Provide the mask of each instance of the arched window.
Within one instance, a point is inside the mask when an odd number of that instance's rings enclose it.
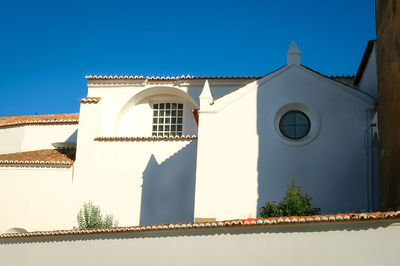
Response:
[[[162,102],[153,104],[153,112],[152,135],[154,136],[181,136],[183,131],[183,103],[175,102]]]

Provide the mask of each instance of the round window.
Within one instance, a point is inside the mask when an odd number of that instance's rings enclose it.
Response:
[[[304,137],[309,133],[311,125],[310,119],[308,117],[304,112],[297,110],[293,110],[288,112],[287,112],[280,118],[279,125],[279,129],[282,135],[290,139],[298,140]]]

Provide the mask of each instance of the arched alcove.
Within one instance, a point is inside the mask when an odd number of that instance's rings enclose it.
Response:
[[[159,103],[176,103],[183,106],[182,123],[182,135],[197,135],[197,125],[192,113],[193,109],[199,109],[198,105],[190,95],[178,88],[172,87],[157,86],[146,89],[133,96],[124,106],[119,113],[114,130],[115,135],[120,136],[151,136],[152,134],[154,106]]]

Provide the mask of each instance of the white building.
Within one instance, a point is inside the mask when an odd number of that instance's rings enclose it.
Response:
[[[105,213],[112,213],[122,225],[190,222],[202,218],[219,220],[257,217],[259,208],[267,201],[281,200],[292,177],[313,199],[313,205],[322,209],[323,213],[371,210],[376,209],[378,204],[376,150],[373,134],[375,126],[376,76],[374,42],[370,42],[354,82],[354,77],[328,77],[300,64],[300,52],[293,42],[287,56],[287,65],[262,77],[165,77],[87,76],[88,96],[81,100],[80,114],[46,115],[0,118],[0,232],[17,227],[33,230],[47,230],[74,227],[77,212],[83,203],[90,200],[99,205]]]

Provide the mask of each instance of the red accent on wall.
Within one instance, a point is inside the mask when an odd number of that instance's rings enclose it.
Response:
[[[197,109],[193,109],[192,112],[198,126],[199,122],[199,118],[198,111]]]

